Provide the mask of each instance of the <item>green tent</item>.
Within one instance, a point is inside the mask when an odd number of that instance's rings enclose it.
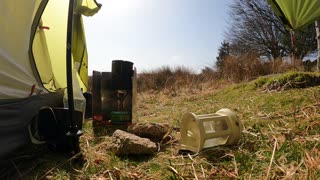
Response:
[[[320,19],[320,0],[268,0],[269,4],[271,5],[275,12],[280,18],[287,27],[291,29],[297,29],[299,28],[315,22],[315,21]]]
[[[64,93],[61,90],[67,87],[67,74],[66,72],[67,52],[70,47],[67,47],[67,33],[71,37],[72,47],[71,64],[79,63],[79,67],[77,70],[78,74],[73,78],[78,80],[85,92],[88,79],[88,61],[82,15],[92,16],[99,10],[101,5],[94,0],[73,0],[73,5],[70,12],[69,4],[69,0],[0,0],[0,60],[1,64],[0,69],[0,146],[0,157],[25,144],[31,141],[28,132],[28,128],[40,109],[44,107],[63,107],[62,98]]]

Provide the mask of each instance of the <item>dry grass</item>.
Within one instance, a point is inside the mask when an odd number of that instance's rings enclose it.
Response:
[[[231,82],[237,82],[235,83],[251,80],[260,76],[266,75],[271,73],[270,63],[266,63],[261,61],[257,55],[252,53],[248,53],[250,54],[246,54],[239,56],[230,56],[226,57],[224,61],[224,65],[222,70],[223,78],[226,79]]]
[[[243,55],[235,56],[227,56],[224,60],[222,69],[219,69],[218,71],[221,78],[233,83],[237,83],[247,81],[249,81],[261,76],[272,74],[284,73],[291,70],[298,71],[311,70],[315,64],[309,61],[304,63],[300,60],[296,59],[292,60],[287,60],[277,59],[273,61],[267,61],[269,60],[262,61],[258,54],[252,53],[248,53]],[[207,67],[205,70],[211,69]]]
[[[318,86],[294,89],[283,89],[279,91],[265,91],[262,86],[256,86],[260,79],[251,82],[238,84],[230,84],[224,81],[214,79],[210,82],[202,82],[197,86],[189,87],[194,83],[190,80],[181,83],[178,88],[172,89],[175,85],[179,84],[179,80],[175,81],[172,86],[166,85],[161,89],[155,89],[140,91],[138,98],[139,122],[153,122],[168,123],[175,127],[171,135],[171,140],[165,144],[161,144],[159,152],[152,156],[118,157],[106,149],[110,140],[110,136],[94,136],[91,121],[86,121],[84,125],[84,134],[81,138],[81,147],[84,160],[81,164],[74,159],[63,155],[50,152],[44,147],[34,150],[30,153],[24,153],[11,161],[11,166],[1,172],[1,179],[19,178],[24,179],[307,179],[317,179],[320,175],[320,137],[319,133],[320,123],[320,90]],[[180,140],[179,123],[184,113],[191,112],[198,114],[212,113],[224,107],[234,110],[242,122],[244,127],[240,142],[235,146],[222,146],[205,149],[197,155],[182,155],[178,153],[180,146]],[[180,73],[180,77],[189,77],[190,73]],[[188,87],[183,84],[189,82]]]
[[[220,82],[222,82],[218,73],[214,72],[209,72],[198,74],[195,73],[190,69],[183,66],[178,66],[173,68],[167,66],[163,66],[163,67],[153,70],[147,72],[143,72],[138,75],[138,92],[153,91],[158,91],[156,92],[165,91],[169,91],[176,94],[179,89],[186,89],[192,91],[196,91],[204,89],[202,88],[213,87],[216,83],[215,87],[219,87]]]

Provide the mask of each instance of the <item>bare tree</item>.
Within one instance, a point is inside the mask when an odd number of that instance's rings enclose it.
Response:
[[[221,44],[221,45],[218,50],[218,56],[216,57],[216,61],[215,65],[217,70],[221,72],[223,71],[224,63],[224,59],[228,56],[230,55],[230,44],[228,42],[224,41]]]
[[[231,6],[230,18],[231,18],[229,31],[227,33],[227,39],[230,43],[231,51],[232,54],[243,54],[251,51],[270,59],[278,59],[288,55],[292,54],[301,59],[311,50],[315,49],[316,45],[314,27],[310,26],[296,32],[296,40],[294,46],[291,45],[290,33],[283,25],[269,5],[266,0],[236,0]],[[313,30],[313,33],[309,32]]]

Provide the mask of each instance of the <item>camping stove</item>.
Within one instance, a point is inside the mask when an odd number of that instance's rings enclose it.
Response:
[[[129,125],[133,123],[136,119],[135,107],[136,101],[136,71],[133,67],[133,63],[128,61],[118,60],[114,60],[112,63],[112,72],[102,72],[94,71],[93,74],[92,84],[93,116],[93,120],[94,124],[115,125]]]

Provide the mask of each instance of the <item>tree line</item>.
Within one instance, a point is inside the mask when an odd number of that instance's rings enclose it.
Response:
[[[280,19],[275,14],[271,7],[267,2],[267,0],[235,0],[230,6],[229,27],[226,32],[225,39],[221,44],[218,50],[218,55],[216,59],[215,67],[217,71],[222,71],[224,68],[226,58],[230,56],[236,57],[250,54],[254,54],[262,61],[267,61],[271,62],[278,61],[282,61],[284,57],[290,57],[291,60],[295,60],[302,61],[305,56],[317,49],[316,33],[314,24],[305,27],[294,32],[284,27]]]

